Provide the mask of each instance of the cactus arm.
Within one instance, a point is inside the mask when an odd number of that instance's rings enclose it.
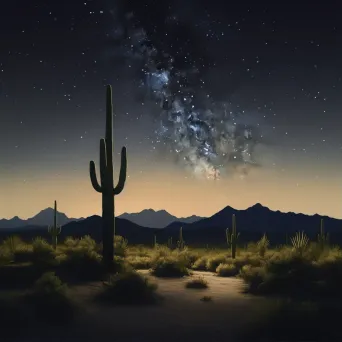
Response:
[[[113,189],[113,194],[116,195],[120,194],[122,191],[124,187],[126,179],[127,169],[127,162],[126,151],[126,147],[122,147],[121,154],[121,163],[119,179],[117,186]]]
[[[95,190],[100,193],[102,193],[102,189],[97,180],[96,173],[96,169],[94,161],[90,161],[90,167],[89,169],[90,173],[90,177],[92,185],[94,189]]]

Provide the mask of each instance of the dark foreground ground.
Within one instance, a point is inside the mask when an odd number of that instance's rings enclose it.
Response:
[[[164,297],[163,303],[156,305],[135,307],[129,306],[110,307],[101,305],[93,301],[93,297],[101,287],[101,283],[90,283],[86,285],[76,286],[70,289],[72,297],[79,303],[81,310],[75,322],[70,327],[54,327],[42,329],[37,329],[33,332],[28,333],[27,337],[14,340],[20,342],[47,341],[99,341],[152,342],[211,341],[215,342],[240,341],[239,336],[252,326],[252,322],[256,322],[260,317],[260,304],[266,300],[241,294],[243,287],[242,281],[231,278],[220,278],[209,272],[194,272],[193,278],[200,274],[208,281],[209,288],[200,290],[196,289],[185,289],[184,284],[190,278],[178,279],[153,279],[158,285],[158,293]],[[203,296],[211,297],[210,301],[202,301]],[[256,335],[253,341],[258,341]],[[4,341],[9,339],[0,339]]]

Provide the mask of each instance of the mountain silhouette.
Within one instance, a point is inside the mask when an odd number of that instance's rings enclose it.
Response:
[[[0,219],[0,229],[13,228],[17,228],[27,226],[45,226],[53,224],[54,209],[50,207],[41,211],[34,216],[25,220],[20,218],[16,216],[9,220],[5,219]],[[57,211],[57,225],[64,225],[70,222],[75,221],[81,220],[84,218],[75,219],[77,218],[69,218],[63,213]]]
[[[163,228],[176,221],[187,223],[193,223],[204,218],[199,216],[193,215],[189,217],[179,218],[175,216],[171,215],[171,214],[164,210],[160,210],[156,211],[152,209],[146,209],[142,211],[137,213],[125,213],[117,217],[121,218],[126,219],[141,226],[153,228]]]
[[[295,232],[304,231],[311,240],[316,239],[319,231],[321,218],[324,220],[325,232],[329,233],[333,244],[342,244],[342,220],[331,218],[326,216],[297,214],[292,212],[286,213],[271,210],[259,203],[244,210],[237,210],[228,206],[210,217],[191,223],[175,221],[163,229],[141,226],[123,218],[116,218],[116,234],[121,235],[127,239],[129,244],[153,244],[155,234],[159,243],[166,243],[171,236],[175,244],[179,236],[179,229],[183,226],[183,237],[187,245],[213,246],[221,245],[226,248],[225,229],[231,228],[232,214],[236,214],[237,229],[240,234],[239,243],[244,244],[251,241],[257,241],[265,232],[273,245],[284,244]],[[102,217],[95,215],[82,220],[73,221],[63,225],[59,241],[68,236],[79,238],[85,235],[89,235],[97,241],[101,240]],[[19,227],[0,230],[0,240],[12,234],[17,234],[27,241],[39,236],[49,239],[47,226],[32,226]]]

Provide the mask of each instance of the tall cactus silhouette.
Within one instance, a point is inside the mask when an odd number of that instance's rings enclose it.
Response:
[[[49,226],[48,229],[48,231],[51,236],[52,241],[52,245],[55,250],[57,249],[57,240],[58,236],[61,232],[61,226],[57,225],[57,202],[55,199],[54,204],[54,221],[53,226]]]
[[[110,267],[112,265],[114,254],[115,215],[114,204],[114,196],[120,194],[124,187],[126,179],[127,166],[126,147],[122,147],[121,154],[121,163],[119,179],[117,186],[114,188],[113,173],[113,114],[112,93],[112,89],[109,84],[106,88],[106,124],[105,139],[100,139],[100,185],[98,182],[96,174],[96,170],[94,161],[90,161],[90,177],[93,188],[98,192],[102,194],[102,218],[103,224],[102,228],[103,258],[103,262],[106,267]]]
[[[231,250],[231,255],[232,259],[235,259],[236,255],[237,245],[237,241],[240,234],[241,233],[237,233],[236,226],[236,218],[234,213],[232,216],[232,229],[231,234],[228,228],[226,230],[226,238],[228,246],[230,246]]]
[[[179,250],[184,250],[185,248],[185,242],[183,238],[183,228],[181,227],[180,226],[179,239],[177,242],[177,246]]]
[[[320,233],[318,235],[318,243],[322,251],[323,250],[327,247],[327,246],[329,243],[329,234],[325,234],[324,224],[324,220],[322,218],[321,220],[320,229]]]

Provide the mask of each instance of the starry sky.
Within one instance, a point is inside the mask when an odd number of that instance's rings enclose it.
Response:
[[[105,117],[105,84],[113,86],[114,118],[114,162],[116,182],[119,169],[121,146],[126,145],[128,156],[128,176],[125,189],[116,199],[116,214],[140,211],[147,208],[164,209],[177,216],[199,215],[208,217],[228,205],[241,210],[259,202],[273,210],[300,212],[308,214],[316,213],[342,218],[342,114],[342,35],[338,1],[308,2],[241,1],[237,2],[181,0],[150,1],[78,0],[69,1],[13,0],[0,10],[0,218],[31,217],[57,200],[59,209],[70,217],[90,216],[101,212],[101,196],[93,190],[89,177],[89,160],[99,161],[99,139],[104,137]]]

